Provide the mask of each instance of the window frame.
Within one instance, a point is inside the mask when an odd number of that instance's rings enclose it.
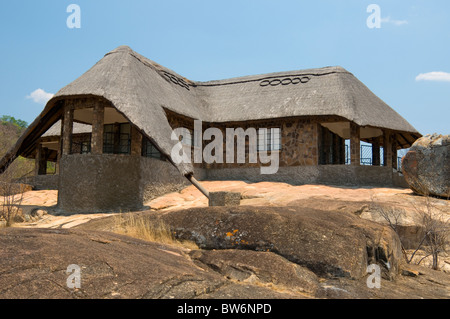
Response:
[[[258,128],[258,135],[257,152],[265,151],[270,151],[268,152],[278,151],[278,152],[282,150],[282,140],[281,127],[271,127],[267,128]]]
[[[127,155],[131,155],[131,123],[113,123],[104,125],[103,140],[103,154]],[[118,133],[114,129],[115,124],[119,126]],[[116,138],[118,140],[116,143]]]
[[[142,140],[142,156],[148,158],[152,158],[164,161],[167,159],[165,157],[161,152],[148,138],[144,137]],[[149,145],[151,149],[149,153]]]

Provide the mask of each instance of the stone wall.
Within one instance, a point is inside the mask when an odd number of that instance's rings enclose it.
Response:
[[[58,190],[59,176],[57,175],[38,175],[33,177],[33,182],[32,186],[33,186],[35,190]]]
[[[63,213],[84,213],[118,211],[141,210],[147,201],[170,192],[177,192],[191,184],[186,180],[170,162],[149,158],[135,156],[74,154],[62,156],[61,160],[62,164],[59,178],[58,207]],[[390,168],[385,167],[338,165],[313,165],[309,166],[290,166],[280,167],[278,173],[271,175],[261,175],[259,167],[243,167],[212,169],[207,170],[196,168],[195,177],[199,180],[245,180],[251,182],[271,181],[289,183],[294,185],[309,184],[322,184],[346,186],[389,186],[404,187],[404,178]],[[38,176],[36,180],[53,181],[54,188],[47,185],[45,189],[56,189],[57,175]]]
[[[282,134],[282,150],[280,154],[280,166],[293,166],[314,165],[318,165],[318,130],[319,124],[313,120],[309,119],[293,119],[289,120],[286,120],[279,122]]]
[[[249,145],[248,138],[246,138],[246,150],[245,163],[226,163],[226,128],[241,128],[245,131],[249,128],[255,128],[257,132],[259,128],[281,128],[281,144],[282,148],[279,153],[280,166],[292,166],[317,165],[319,160],[318,143],[319,131],[319,118],[315,117],[303,118],[278,119],[227,123],[203,123],[203,131],[211,127],[217,128],[221,130],[223,137],[223,155],[224,163],[202,164],[194,164],[194,167],[200,167],[210,169],[241,167],[259,167],[261,164],[258,157],[257,163],[250,163],[249,156]],[[194,120],[169,112],[168,115],[168,121],[172,128],[184,127],[193,131],[194,127]],[[203,141],[202,149],[211,142],[209,141]],[[234,150],[238,149],[236,140],[234,144]]]
[[[58,190],[59,177],[60,176],[56,174],[54,175],[39,175],[27,177],[18,180],[22,183],[27,184],[32,186],[33,190]]]
[[[312,166],[302,166],[280,167],[276,174],[268,175],[261,175],[259,168],[235,168],[215,169],[207,170],[205,180],[243,180],[251,182],[262,182],[266,181],[287,183],[295,185],[310,184],[339,185],[337,186],[369,186],[392,187],[404,187],[404,178],[388,167],[339,165],[314,165]]]
[[[142,201],[140,197],[140,157],[113,155],[74,154],[72,155],[62,155],[61,160],[58,200],[58,209],[64,212],[71,213],[81,213],[102,212],[138,209],[142,208]]]
[[[143,203],[165,194],[172,192],[177,192],[190,185],[190,182],[184,177],[181,174],[170,162],[158,160],[153,158],[141,157],[140,164],[141,177],[140,190],[140,194]]]
[[[119,211],[128,211],[142,208],[147,201],[170,192],[177,192],[190,185],[189,181],[181,175],[177,169],[169,162],[156,159],[137,156],[105,154],[101,155],[83,154],[72,154],[61,157],[61,167],[59,183],[58,207],[61,211],[69,213],[81,213]],[[196,170],[200,178],[204,174],[202,170]]]

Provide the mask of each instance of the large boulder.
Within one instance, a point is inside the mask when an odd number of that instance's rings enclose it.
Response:
[[[347,278],[319,278],[310,271],[274,253],[245,250],[192,250],[155,242],[148,242],[126,236],[92,230],[70,229],[42,229],[9,228],[0,230],[0,299],[37,298],[126,298],[229,299],[322,298],[390,298],[431,298],[448,299],[449,275],[439,271],[408,265],[409,274],[394,281],[381,280],[381,289],[369,289],[365,278],[358,280]],[[72,273],[67,273],[68,265],[77,264],[81,269],[81,287],[76,289],[69,288],[66,283]],[[90,221],[97,225],[99,219]],[[102,220],[109,222],[109,217]],[[349,239],[349,246],[354,242]]]
[[[207,270],[211,269],[234,281],[256,284],[267,284],[286,289],[300,293],[305,293],[309,295],[315,295],[319,288],[319,280],[316,275],[307,269],[289,261],[279,255],[269,252],[260,252],[245,250],[234,250],[195,250],[190,253],[191,258],[201,267]]]
[[[186,249],[169,246],[104,232],[70,230],[9,228],[0,230],[0,299],[35,299],[42,298],[71,299],[158,299],[224,298],[253,299],[294,298],[304,298],[306,296],[289,292],[279,292],[267,287],[246,282],[240,283],[229,280],[219,273],[202,269],[195,265],[188,255]],[[74,289],[68,287],[67,282],[74,270],[67,271],[69,265],[78,265],[80,269],[80,288]],[[306,280],[301,281],[299,275],[296,284],[308,284]],[[304,288],[311,292],[314,277],[310,284]]]
[[[423,195],[429,195],[438,196],[446,198],[450,198],[450,135],[442,135],[434,134],[432,135],[427,135],[417,140],[412,146],[409,151],[402,160],[402,170],[406,180],[412,190],[417,193]]]
[[[365,220],[351,213],[323,211],[299,207],[263,207],[242,206],[238,207],[213,207],[195,208],[169,212],[159,216],[174,231],[179,239],[195,241],[202,249],[239,249],[274,252],[290,261],[306,267],[320,277],[343,277],[359,279],[367,275],[367,266],[375,263],[381,266],[384,278],[393,279],[398,272],[402,258],[401,245],[397,234],[387,226]]]

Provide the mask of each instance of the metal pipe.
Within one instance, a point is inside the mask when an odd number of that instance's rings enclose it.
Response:
[[[188,175],[186,175],[186,178],[202,193],[209,199],[209,192],[196,180],[192,174]]]

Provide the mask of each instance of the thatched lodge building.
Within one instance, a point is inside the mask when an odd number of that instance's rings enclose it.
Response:
[[[178,190],[191,182],[207,194],[198,181],[209,180],[237,179],[251,181],[281,181],[294,184],[317,183],[340,185],[371,185],[394,186],[401,182],[401,177],[395,170],[397,163],[397,150],[409,147],[422,135],[403,118],[374,94],[351,73],[340,67],[331,67],[242,77],[225,80],[205,82],[191,81],[133,51],[128,47],[122,46],[110,52],[82,76],[59,91],[47,104],[42,112],[23,134],[15,145],[0,162],[0,171],[4,170],[18,155],[36,160],[35,187],[58,189],[58,208],[70,212],[90,212],[141,208],[146,201],[167,192]],[[262,163],[178,163],[172,158],[171,151],[177,142],[171,139],[172,130],[180,126],[192,132],[194,128],[194,120],[202,120],[202,131],[212,126],[224,130],[239,127],[245,129],[252,127],[258,130],[258,151],[279,152],[279,168],[276,174],[262,175],[259,169]],[[361,165],[360,145],[363,141],[372,145],[372,165]],[[46,169],[48,160],[57,163],[56,175],[48,175]],[[204,146],[193,139],[183,143],[194,144],[192,149]]]

